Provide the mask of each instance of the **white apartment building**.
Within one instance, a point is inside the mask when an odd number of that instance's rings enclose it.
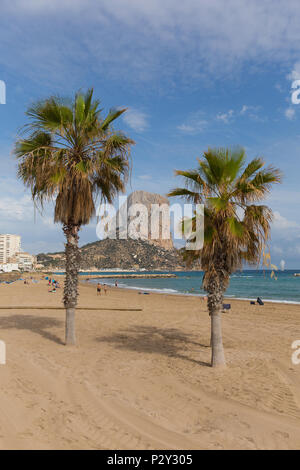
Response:
[[[34,266],[36,263],[36,257],[33,256],[26,252],[21,252],[16,255],[16,258],[19,268],[25,270],[32,270]]]
[[[0,264],[4,264],[8,263],[9,258],[11,258],[21,251],[21,237],[18,235],[4,234],[0,234]]]

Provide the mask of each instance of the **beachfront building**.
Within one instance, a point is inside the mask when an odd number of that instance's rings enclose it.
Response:
[[[21,251],[21,238],[19,235],[5,234],[0,234],[0,264],[5,264],[9,262],[7,261]]]
[[[9,273],[9,272],[18,271],[19,269],[18,264],[16,263],[6,263],[4,264],[0,264],[0,272]]]
[[[16,254],[16,258],[19,269],[26,271],[31,271],[34,267],[36,263],[36,257],[26,252],[20,252]]]
[[[7,272],[10,272],[14,270],[19,270],[28,271],[32,270],[35,266],[37,261],[35,256],[21,250],[21,238],[19,235],[5,234],[0,234],[0,270]]]

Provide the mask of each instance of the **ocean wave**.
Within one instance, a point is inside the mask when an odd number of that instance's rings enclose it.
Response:
[[[248,275],[231,275],[230,278],[253,278],[256,276]]]
[[[134,290],[145,291],[161,293],[168,293],[181,294],[181,292],[177,290],[173,289],[165,288],[153,288],[145,287],[131,286],[124,284],[118,284],[118,287],[120,287]]]

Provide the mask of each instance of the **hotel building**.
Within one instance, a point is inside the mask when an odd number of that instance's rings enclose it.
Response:
[[[21,252],[21,237],[18,235],[4,234],[0,234],[0,264],[4,264],[8,263],[9,259],[16,255],[16,254]]]

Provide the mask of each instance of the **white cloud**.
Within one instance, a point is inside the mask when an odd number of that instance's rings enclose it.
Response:
[[[152,178],[152,176],[148,174],[142,174],[144,175],[139,175],[138,178],[142,180],[151,180]]]
[[[203,120],[199,120],[201,121],[194,122],[193,124],[182,124],[178,126],[177,127],[178,130],[184,133],[189,134],[196,134],[203,131],[205,128],[207,124],[207,121]]]
[[[230,123],[234,120],[242,116],[245,117],[258,121],[258,120],[261,121],[265,120],[260,116],[259,117],[258,113],[261,108],[260,106],[246,105],[244,104],[240,110],[236,110],[230,109],[229,111],[222,113],[221,112],[217,114],[216,119],[219,121],[221,121],[226,124]]]
[[[141,132],[145,131],[148,127],[149,126],[148,121],[148,115],[134,108],[129,107],[123,116],[123,119],[126,124],[135,131],[137,132]]]
[[[0,60],[3,65],[19,68],[38,79],[55,68],[57,75],[62,67],[84,68],[89,56],[93,69],[118,79],[122,68],[122,79],[151,82],[154,77],[160,80],[176,73],[177,78],[187,82],[205,75],[221,75],[237,72],[242,63],[255,60],[260,64],[295,61],[300,51],[300,4],[294,0],[261,1],[257,0],[228,0],[224,9],[224,0],[187,0],[183,2],[179,0],[154,0],[150,2],[137,0],[60,0],[2,0],[0,40],[4,50],[10,50],[10,54],[3,55]],[[290,76],[298,74],[300,67],[296,64]],[[56,26],[55,36],[49,33],[54,21]],[[30,70],[28,63],[39,64]],[[64,49],[60,48],[64,39]]]
[[[291,229],[296,228],[294,229],[298,229],[300,228],[300,224],[297,223],[297,222],[289,220],[283,216],[277,211],[274,211],[274,215],[273,224],[274,228],[281,230]]]
[[[281,84],[280,83],[276,83],[274,86],[275,89],[281,93],[283,93],[285,90]]]
[[[194,133],[195,131],[195,127],[191,125],[183,124],[180,125],[176,128],[184,133]]]
[[[244,105],[241,110],[240,113],[241,116],[243,116],[247,117],[253,121],[260,122],[265,122],[268,120],[267,116],[263,116],[261,113],[262,108],[261,106],[257,106],[249,105],[250,106]]]
[[[6,220],[23,221],[28,220],[29,216],[33,214],[33,205],[30,196],[25,195],[19,198],[7,197],[1,197],[0,202],[0,218],[2,222]]]
[[[77,11],[82,8],[83,8],[84,4],[83,0],[51,0],[51,3],[47,0],[14,0],[14,2],[7,0],[2,0],[3,6],[8,12],[15,12],[16,8],[26,14],[33,14],[48,13],[55,12],[63,10],[72,11]],[[88,0],[85,0],[88,3],[93,3]]]
[[[295,117],[295,109],[290,107],[285,110],[285,117],[289,120],[293,120]]]
[[[243,105],[241,109],[239,114],[242,115],[247,115],[251,118],[256,119],[258,119],[258,117],[257,113],[260,111],[261,107],[262,106],[244,105]]]
[[[245,105],[243,105],[241,110],[240,113],[242,115],[246,113],[249,109],[249,106]]]
[[[196,112],[192,113],[185,122],[177,126],[177,129],[181,132],[185,134],[195,135],[196,134],[203,132],[206,128],[208,124],[207,120],[205,119],[204,118],[204,114],[201,110]]]
[[[297,80],[300,79],[300,62],[296,62],[294,65],[293,70],[287,75],[287,79],[291,81]]]
[[[222,121],[226,124],[228,124],[233,118],[234,112],[232,109],[227,112],[223,113],[219,113],[216,117],[217,120]]]
[[[217,120],[223,122],[224,124],[228,124],[232,122],[236,119],[242,116],[247,117],[254,120],[264,120],[256,114],[262,108],[259,106],[247,105],[243,105],[240,110],[235,110],[231,109],[225,112],[219,112],[215,117],[211,118],[211,121]],[[204,119],[204,112],[198,111],[190,116],[188,120],[177,127],[182,133],[191,134],[195,134],[199,133],[203,131],[207,128],[209,124],[208,120]]]

